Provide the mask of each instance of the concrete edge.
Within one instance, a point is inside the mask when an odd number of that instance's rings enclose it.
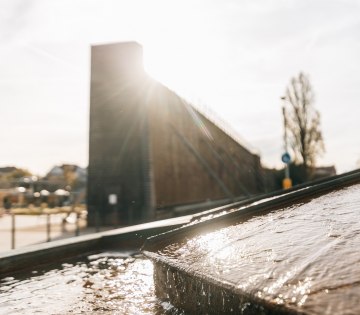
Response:
[[[214,219],[178,228],[148,239],[143,248],[143,254],[154,262],[154,276],[156,295],[160,298],[169,299],[172,304],[191,313],[226,314],[233,311],[243,313],[243,306],[250,305],[245,314],[264,314],[268,315],[279,314],[299,315],[304,313],[289,306],[280,306],[259,298],[249,292],[245,292],[229,283],[192,269],[190,265],[182,265],[168,257],[158,254],[157,250],[176,241],[183,240],[187,237],[191,237],[205,231],[209,231],[237,223],[241,220],[245,220],[249,217],[265,213],[301,200],[313,198],[319,195],[347,187],[351,185],[360,183],[360,172],[356,171],[329,179],[312,186],[299,188],[291,192],[260,204],[252,205]],[[211,296],[211,300],[204,300],[203,296]]]
[[[215,228],[219,229],[219,228],[244,221],[253,216],[260,215],[278,208],[283,207],[301,200],[305,198],[312,198],[319,194],[329,192],[360,182],[360,170],[355,171],[329,178],[314,185],[305,186],[301,186],[289,192],[287,191],[279,195],[269,194],[265,197],[271,199],[262,203],[246,205],[232,212],[207,220],[198,222],[180,227],[148,238],[143,246],[143,250],[150,251],[155,251],[159,248],[163,247],[184,238],[184,235],[190,237],[213,230]]]
[[[192,216],[183,217],[152,222],[117,229],[113,230],[85,235],[38,244],[0,253],[0,275],[3,275],[29,269],[36,268],[39,266],[61,261],[88,253],[109,249],[133,249],[140,250],[146,238],[178,227],[189,222]]]
[[[175,306],[191,314],[227,314],[232,313],[237,314],[245,312],[250,315],[305,315],[305,313],[297,310],[289,306],[275,304],[235,287],[231,284],[191,269],[190,266],[185,267],[163,256],[158,255],[152,252],[143,251],[144,255],[152,260],[154,264],[154,275],[155,289],[157,297],[161,299],[168,300]]]
[[[243,200],[237,200],[233,203],[215,208],[202,212],[198,214],[194,214],[192,220],[196,220],[207,215],[214,215],[220,212],[237,206],[239,207],[251,204],[251,203],[259,201],[263,199],[269,198],[273,198],[279,196],[291,193],[299,190],[317,185],[346,176],[359,173],[360,169],[357,169],[349,172],[320,179],[306,183],[294,186],[288,189],[284,190],[283,189],[263,194],[259,194],[254,196],[252,196]]]

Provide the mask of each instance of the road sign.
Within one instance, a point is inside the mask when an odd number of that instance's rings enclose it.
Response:
[[[108,201],[110,205],[116,205],[117,203],[117,195],[115,194],[112,194],[108,195]]]
[[[289,153],[287,152],[285,152],[282,156],[281,158],[282,162],[286,163],[284,164],[289,164],[291,161],[291,157]]]

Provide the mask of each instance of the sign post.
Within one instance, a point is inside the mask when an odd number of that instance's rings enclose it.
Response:
[[[289,165],[291,161],[291,157],[289,153],[288,154],[288,149],[287,126],[286,107],[285,108],[286,97],[282,97],[280,98],[284,101],[284,105],[282,108],[283,119],[284,127],[284,141],[285,153],[281,156],[282,162],[286,164],[285,169],[285,178],[284,178],[282,183],[283,185],[283,189],[288,189],[292,187],[292,182],[290,176],[290,170]]]
[[[289,153],[287,152],[285,152],[282,156],[281,158],[283,163],[285,163],[286,164],[285,169],[285,177],[283,180],[283,189],[288,189],[292,187],[292,181],[290,177],[290,172],[289,165],[291,161],[291,157]]]

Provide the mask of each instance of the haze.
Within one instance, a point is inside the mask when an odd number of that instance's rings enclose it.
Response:
[[[81,1],[77,0],[29,1],[0,0],[0,131],[0,166],[11,165],[26,168],[37,174],[45,174],[54,164],[71,163],[86,167],[88,162],[88,126],[90,63],[90,44],[135,40],[143,45],[146,72],[192,102],[210,108],[226,121],[249,143],[258,150],[265,165],[269,167],[282,167],[280,158],[283,151],[282,134],[281,99],[290,78],[302,71],[308,74],[316,94],[315,106],[320,112],[326,152],[319,165],[335,165],[338,172],[354,169],[360,159],[360,126],[358,122],[360,115],[360,1],[271,1],[267,0],[243,1],[228,0],[224,1],[126,1]]]

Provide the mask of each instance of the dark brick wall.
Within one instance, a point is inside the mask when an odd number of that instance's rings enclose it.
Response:
[[[117,224],[121,225],[135,223],[155,218],[155,209],[167,206],[250,195],[261,191],[261,168],[259,156],[253,154],[234,140],[172,91],[149,77],[143,72],[141,47],[135,43],[92,46],[91,68],[90,122],[89,147],[88,196],[89,224]],[[107,198],[111,194],[116,194],[118,201],[117,205],[110,205]]]
[[[149,119],[152,159],[156,196],[156,205],[160,207],[169,205],[235,197],[253,194],[262,191],[262,184],[260,159],[258,155],[253,154],[238,143],[177,95],[171,91],[159,84],[153,91],[152,97],[149,103]]]

